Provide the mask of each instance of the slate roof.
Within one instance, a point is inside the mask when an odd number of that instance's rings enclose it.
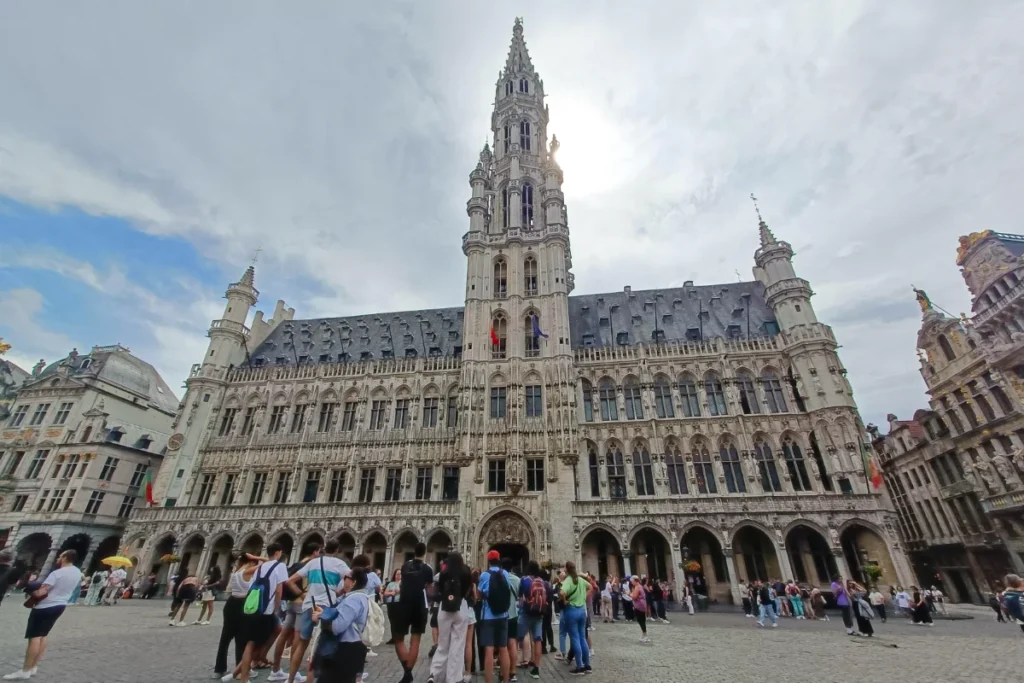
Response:
[[[758,281],[572,296],[568,300],[572,348],[653,342],[656,329],[661,341],[699,339],[703,320],[703,338],[728,337],[746,337],[749,323],[749,336],[774,335],[777,331],[774,315],[764,301],[764,287]],[[256,366],[327,362],[354,362],[394,357],[461,355],[463,344],[463,306],[438,309],[287,321],[276,327],[258,348],[250,350],[252,363]]]
[[[59,368],[66,367],[70,377],[94,377],[146,397],[149,402],[159,409],[176,414],[179,404],[179,400],[154,367],[130,353],[128,349],[118,345],[113,346],[95,347],[87,354],[72,354],[45,367],[38,377],[29,377],[26,384],[57,374]]]

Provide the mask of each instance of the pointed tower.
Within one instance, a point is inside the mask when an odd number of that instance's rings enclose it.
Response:
[[[788,362],[787,375],[798,409],[809,413],[815,426],[811,446],[815,451],[828,450],[822,454],[828,464],[827,471],[815,473],[822,479],[828,479],[827,490],[849,490],[863,493],[868,491],[864,480],[861,436],[863,429],[846,371],[836,351],[838,347],[832,328],[818,321],[811,300],[813,292],[809,283],[796,275],[792,260],[794,252],[789,243],[777,239],[758,211],[760,248],[755,252],[754,277],[765,286],[765,301],[774,311],[780,330],[780,345]],[[818,444],[836,444],[825,447]]]
[[[248,355],[247,342],[250,332],[245,324],[251,307],[256,304],[259,294],[254,285],[254,266],[249,266],[238,282],[230,284],[225,293],[226,304],[222,318],[212,321],[208,331],[209,343],[202,362],[193,365],[189,376],[185,383],[186,392],[172,427],[172,435],[168,442],[168,453],[154,484],[154,497],[159,505],[172,506],[186,494],[186,484],[190,479],[198,452],[209,433],[208,424],[215,406],[219,406],[227,372],[231,367],[245,362]]]
[[[521,20],[516,19],[506,62],[498,77],[492,121],[492,143],[485,145],[469,178],[471,196],[467,204],[470,227],[463,240],[467,271],[460,429],[465,459],[475,461],[474,489],[480,493],[494,493],[490,474],[502,468],[501,485],[513,496],[525,497],[524,472],[542,469],[548,482],[557,482],[562,468],[576,453],[575,385],[569,336],[568,295],[573,286],[569,237],[562,189],[562,172],[555,159],[558,141],[547,137],[548,112],[544,102],[544,85],[528,54]],[[542,539],[533,538],[522,543],[538,548]],[[557,434],[544,433],[557,424]],[[568,509],[561,518],[569,520]]]

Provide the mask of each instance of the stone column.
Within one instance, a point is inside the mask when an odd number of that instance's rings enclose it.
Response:
[[[94,541],[90,538],[90,545],[82,561],[81,566],[83,572],[87,572],[90,564],[98,548],[99,544]],[[141,565],[141,559],[140,561],[140,567]]]
[[[58,544],[54,543],[51,547],[47,556],[40,570],[39,575],[40,577],[44,577],[49,574],[53,566],[60,551],[60,546]]]
[[[382,574],[386,577],[390,577],[393,573],[394,569],[394,559],[393,561],[394,548],[394,544],[387,544],[385,552],[385,566]]]
[[[852,579],[850,578],[857,579],[851,573],[851,569],[848,564],[841,548],[831,548],[832,552],[835,558],[836,564],[840,574],[844,580]]]
[[[792,566],[786,547],[782,544],[776,544],[775,549],[779,564],[780,571],[783,575],[778,578],[782,581],[786,582],[791,579],[795,580],[795,578]]]
[[[672,566],[673,583],[675,590],[675,594],[678,600],[682,595],[682,590],[685,580],[685,571],[682,567],[683,563],[681,550],[676,543],[670,543],[670,550]]]
[[[624,567],[624,576],[628,576],[632,575],[631,551],[627,550],[623,550],[622,555]]]
[[[728,582],[729,588],[729,592],[732,598],[734,604],[742,604],[742,596],[740,596],[738,588],[738,581],[735,564],[732,553],[732,547],[723,548],[727,570],[729,574],[729,578]],[[705,577],[709,573],[705,567]]]
[[[195,573],[198,578],[202,579],[206,572],[212,550],[212,544],[206,542],[200,554],[196,568]]]

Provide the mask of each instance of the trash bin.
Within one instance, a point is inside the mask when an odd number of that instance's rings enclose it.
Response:
[[[695,608],[697,612],[707,612],[709,608],[709,600],[707,596],[701,595],[696,595],[696,601]]]

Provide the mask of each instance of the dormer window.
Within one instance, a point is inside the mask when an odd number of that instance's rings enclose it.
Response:
[[[416,348],[406,348],[405,353],[405,358],[416,358],[418,354]]]
[[[120,427],[114,427],[108,432],[106,441],[118,443],[122,440],[121,439],[124,434],[124,430]]]
[[[143,434],[135,444],[135,448],[142,450],[148,450],[152,443],[152,439],[151,439],[149,434]]]

